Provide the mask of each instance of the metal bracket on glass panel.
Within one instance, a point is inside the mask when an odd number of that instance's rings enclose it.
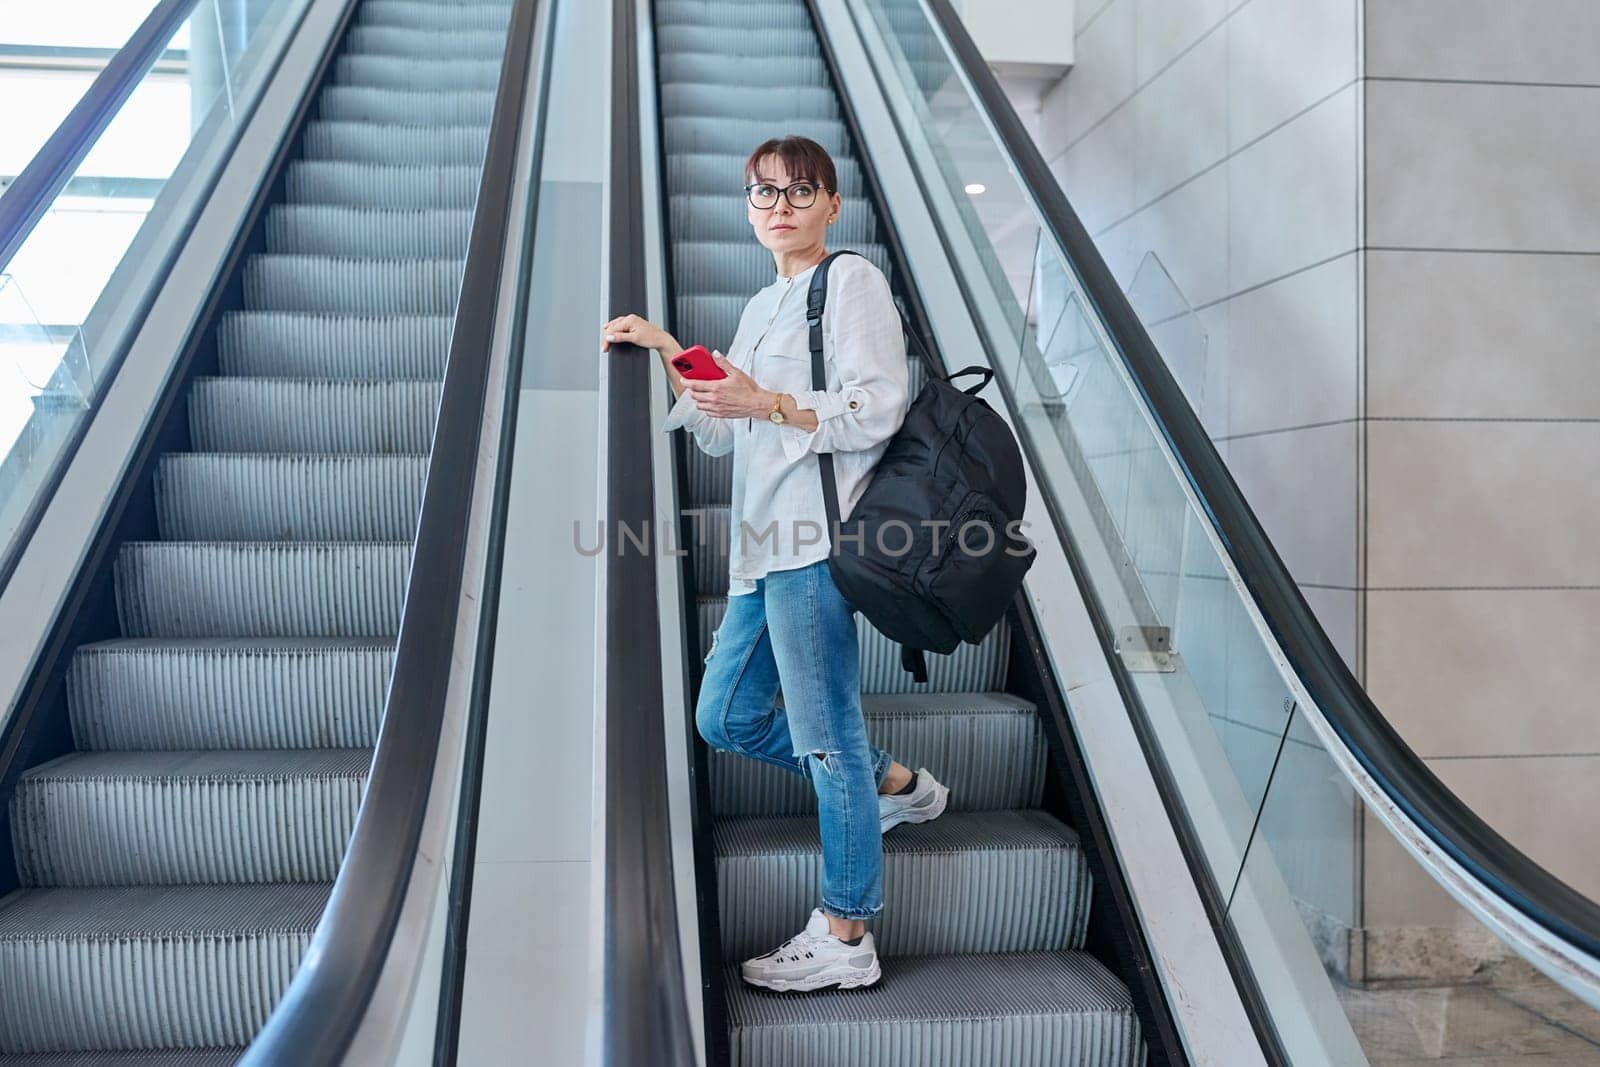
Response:
[[[1124,626],[1118,630],[1116,650],[1126,669],[1134,673],[1173,673],[1176,669],[1176,660],[1171,648],[1171,635],[1169,627],[1157,626]]]

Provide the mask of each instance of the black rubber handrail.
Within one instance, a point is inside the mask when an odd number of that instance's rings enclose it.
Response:
[[[508,227],[540,0],[517,0],[512,11],[444,379],[390,685],[366,792],[327,906],[296,977],[241,1062],[258,1067],[338,1065],[359,1028],[383,970],[407,894],[431,791],[455,652],[457,609],[462,597],[465,560],[496,319],[508,244],[522,239]]]
[[[59,126],[0,197],[0,272],[5,269],[98,139],[147,72],[163,54],[168,41],[187,18],[199,0],[162,0],[113,56]]]
[[[602,1062],[613,1067],[692,1067],[695,1059],[677,915],[668,809],[667,760],[656,558],[650,547],[655,524],[650,352],[630,344],[612,344],[606,357],[607,441],[604,540],[606,549],[604,763]],[[642,180],[638,0],[613,0],[609,263],[607,299],[610,317],[645,310],[648,299]],[[644,540],[643,550],[624,531]]]
[[[1071,261],[1116,350],[1291,668],[1332,729],[1376,784],[1425,835],[1481,884],[1555,937],[1592,957],[1600,958],[1600,905],[1579,893],[1508,842],[1444,785],[1399,735],[1368,696],[1315,617],[1166,364],[1036,146],[948,0],[923,0],[1015,169],[1037,206],[1041,222]]]

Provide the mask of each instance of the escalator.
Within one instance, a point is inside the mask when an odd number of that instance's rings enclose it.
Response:
[[[510,2],[359,1],[233,284],[206,347],[215,360],[192,378],[138,508],[150,509],[149,535],[121,542],[105,580],[116,614],[83,623],[101,636],[61,650],[66,728],[56,728],[58,754],[19,770],[9,812],[16,867],[1,878],[0,964],[0,1062],[54,1052],[75,1063],[162,1049],[161,1063],[232,1063],[265,1023],[311,941],[356,822],[386,700],[460,287],[511,13]]]
[[[1166,364],[946,0],[617,0],[613,24],[624,28],[634,7],[644,47],[641,125],[660,124],[659,213],[663,297],[653,305],[682,343],[727,348],[747,297],[773,282],[770,255],[751,238],[739,190],[746,153],[771,135],[813,137],[835,157],[844,204],[829,249],[856,249],[886,272],[913,331],[960,367],[982,356],[997,378],[984,397],[1013,423],[1029,465],[1034,541],[1049,540],[1013,612],[982,642],[930,660],[930,685],[911,685],[890,642],[858,619],[867,733],[902,763],[933,768],[951,788],[951,810],[931,824],[899,828],[884,840],[885,911],[872,924],[886,977],[874,988],[781,996],[744,986],[736,965],[786,939],[813,904],[822,862],[807,782],[696,743],[689,723],[697,882],[706,1062],[745,1064],[1365,1063],[1390,1057],[1395,1025],[1425,1026],[1406,990],[1361,979],[1360,837],[1384,834],[1382,859],[1456,904],[1448,943],[1485,951],[1484,975],[1515,953],[1534,965],[1528,997],[1563,1006],[1529,1026],[1561,1040],[1568,1019],[1600,1003],[1600,910],[1528,860],[1446,790],[1385,722],[1331,644],[1255,519]],[[725,609],[731,465],[676,433],[671,494],[683,511],[686,708]],[[666,1046],[659,1062],[692,1062],[671,1027],[618,1020],[607,1029],[609,1048]],[[652,1008],[671,1019],[675,990],[665,986]],[[932,368],[909,353],[915,390]]]
[[[1128,992],[1098,960],[1084,952],[1093,883],[1077,832],[1044,805],[1047,743],[1036,706],[1007,688],[1012,633],[1004,621],[981,643],[928,658],[929,683],[916,686],[900,666],[898,648],[858,616],[863,706],[870,737],[907,767],[936,767],[951,796],[951,810],[931,824],[904,827],[884,839],[885,911],[871,926],[892,975],[876,989],[779,998],[742,985],[736,965],[781,943],[812,906],[822,862],[810,782],[759,762],[720,751],[710,755],[710,791],[727,1019],[734,1062],[760,1064],[878,1062],[893,1049],[938,1048],[959,1028],[972,1034],[965,1054],[981,1059],[1020,1045],[1052,1049],[1073,1060],[1091,1048],[1104,1065],[1140,1062],[1139,1024]],[[772,256],[752,239],[739,189],[746,154],[777,128],[817,139],[836,161],[844,204],[829,247],[859,250],[895,282],[903,272],[880,237],[881,221],[804,0],[658,0],[655,11],[675,336],[726,350],[748,295],[772,283]],[[726,609],[731,455],[713,458],[689,447],[680,501],[706,524],[693,543],[698,648],[705,653]],[[912,395],[925,379],[925,369],[913,358]]]

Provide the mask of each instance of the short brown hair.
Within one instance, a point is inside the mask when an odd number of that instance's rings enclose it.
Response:
[[[831,193],[838,191],[835,165],[826,149],[814,140],[801,136],[788,136],[766,140],[749,155],[744,168],[747,181],[756,178],[755,168],[764,158],[777,157],[793,179],[810,179]]]

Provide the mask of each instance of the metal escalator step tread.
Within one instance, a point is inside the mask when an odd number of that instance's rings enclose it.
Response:
[[[947,655],[929,652],[926,657],[928,680],[924,689],[900,665],[900,647],[870,625],[864,616],[858,614],[856,620],[860,658],[861,691],[866,694],[956,691],[997,691],[1005,689],[1006,662],[1009,645],[1009,623],[1003,618],[978,645],[963,643]],[[697,597],[700,649],[711,650],[713,633],[726,613],[728,597],[702,595]]]
[[[348,258],[314,255],[260,254],[249,257],[244,268],[243,286],[246,309],[262,311],[306,311],[345,314],[404,314],[449,315],[455,310],[464,264],[459,258],[402,259]]]
[[[476,170],[481,165],[486,148],[488,127],[475,125],[432,126],[316,120],[305,124],[302,148],[307,160],[329,160],[415,166],[469,164]]]
[[[687,295],[742,295],[747,301],[752,293],[772,283],[773,270],[771,253],[751,239],[744,241],[677,241],[673,250],[674,281],[678,292]],[[882,245],[841,242],[834,248],[857,251],[888,275],[890,268],[887,251]]]
[[[386,637],[397,634],[412,546],[410,542],[360,544],[340,543],[129,542],[122,547],[116,566],[116,594],[123,635],[130,637]]]
[[[407,28],[495,30],[505,33],[509,22],[510,6],[501,4],[455,5],[441,5],[410,0],[365,0],[357,6],[355,18],[358,24]]]
[[[795,119],[786,121],[779,132],[769,120],[691,116],[670,116],[663,119],[665,149],[669,154],[685,152],[721,154],[748,152],[763,141],[779,133],[805,136],[815,140],[834,157],[850,154],[849,141],[843,120],[834,119]]]
[[[286,203],[394,209],[454,208],[470,210],[476,197],[480,173],[478,166],[468,164],[442,165],[389,164],[327,160],[297,160],[289,164],[286,183]]]
[[[439,382],[419,381],[313,380],[307,378],[197,378],[189,396],[190,431],[194,449],[207,452],[416,454],[429,452],[441,388]]]
[[[787,122],[793,119],[837,119],[840,114],[837,98],[830,88],[822,86],[802,86],[781,95],[756,95],[731,89],[725,84],[694,82],[674,82],[661,86],[661,111],[664,116],[703,116],[737,118],[758,118],[774,122]]]
[[[453,322],[449,316],[396,315],[343,315],[307,312],[230,312],[223,316],[218,332],[219,367],[223,375],[238,377],[441,381],[447,360]]]
[[[930,823],[899,826],[883,837],[883,909],[871,925],[879,952],[886,955],[1050,951],[1082,947],[1092,882],[1076,833],[1042,810],[993,812],[949,812]],[[734,961],[767,951],[789,936],[814,905],[823,861],[816,817],[801,817],[718,819],[713,828],[724,957]]]
[[[370,749],[329,749],[73,753],[28,770],[20,779],[13,800],[18,873],[25,887],[47,887],[237,883],[325,882],[334,879],[355,821],[371,759]]]
[[[742,188],[745,182],[742,168],[749,151],[756,146],[753,142],[742,151],[719,153],[680,152],[669,155],[666,170],[668,191],[676,195],[683,194],[729,196],[737,200],[743,196]],[[859,166],[853,158],[834,159],[841,195],[848,197],[861,197],[863,188]]]
[[[350,28],[343,44],[344,50],[349,53],[443,58],[498,59],[503,55],[506,44],[506,31],[469,29],[457,30],[419,29],[356,24]]]
[[[9,1052],[180,1048],[201,1049],[246,1045],[252,1040],[292,978],[327,902],[329,884],[285,884],[275,885],[86,888],[20,891],[0,900],[0,979],[8,995],[0,998],[0,1030]]]
[[[868,989],[781,996],[743,984],[736,964],[724,970],[733,1063],[742,1067],[819,1067],[844,1063],[897,1067],[1132,1067],[1145,1062],[1140,1027],[1129,993],[1104,966],[1084,952],[883,957],[883,978]]]
[[[764,27],[757,32],[747,32],[747,27],[688,23],[669,23],[656,26],[657,47],[664,53],[701,53],[723,51],[743,57],[787,57],[811,54],[820,55],[820,47],[814,31],[810,26]]]
[[[909,768],[927,767],[950,791],[948,811],[1035,809],[1042,801],[1047,749],[1035,706],[1022,698],[1003,693],[941,692],[910,694],[867,694],[861,699],[869,740]],[[718,817],[764,817],[810,815],[816,811],[816,795],[810,780],[762,762],[723,751],[710,753],[711,807]]]
[[[377,55],[342,54],[336,58],[332,84],[415,90],[438,89],[461,89],[494,90],[499,83],[501,60],[436,59]]]
[[[0,1055],[0,1067],[228,1067],[238,1063],[246,1048],[180,1050],[164,1049],[86,1052],[56,1052],[15,1055]]]
[[[414,538],[428,463],[427,455],[302,455],[227,453],[173,453],[162,456],[154,478],[158,523],[163,540],[218,541],[396,541]]]
[[[800,3],[751,3],[740,0],[664,0],[656,5],[656,21],[658,25],[712,26],[743,30],[789,29],[811,31],[812,24],[806,7]]]
[[[268,211],[266,233],[268,253],[371,258],[418,259],[449,257],[465,258],[473,213],[466,208],[394,210],[325,205],[279,204]]]
[[[82,751],[235,749],[358,748],[374,745],[382,713],[396,644],[389,638],[217,638],[209,639],[121,639],[82,646],[75,652],[67,674],[67,696],[76,747]]]
[[[319,115],[323,120],[391,123],[405,125],[469,125],[490,122],[496,93],[489,90],[416,90],[381,87],[330,85],[318,94]]]
[[[660,81],[664,83],[687,81],[713,83],[738,87],[787,89],[804,86],[825,86],[830,83],[827,68],[813,41],[809,54],[745,56],[724,51],[696,52],[661,50],[658,68]]]

